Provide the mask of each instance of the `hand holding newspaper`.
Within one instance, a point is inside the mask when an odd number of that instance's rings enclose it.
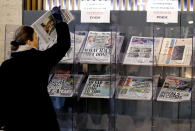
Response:
[[[31,25],[34,29],[37,34],[40,38],[43,43],[43,44],[47,45],[48,49],[49,47],[49,45],[54,43],[56,39],[57,34],[56,33],[56,27],[55,29],[56,24],[56,20],[53,16],[51,11],[49,11],[44,14],[36,21]],[[65,9],[62,9],[61,12],[63,20],[63,22],[70,23],[73,19],[74,21],[74,17],[71,13],[71,12]]]

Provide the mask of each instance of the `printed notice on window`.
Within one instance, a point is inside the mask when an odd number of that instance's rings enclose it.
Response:
[[[177,23],[178,21],[178,0],[150,0],[147,4],[147,22],[164,23]]]
[[[81,0],[81,23],[110,23],[110,5],[111,1],[109,0]]]

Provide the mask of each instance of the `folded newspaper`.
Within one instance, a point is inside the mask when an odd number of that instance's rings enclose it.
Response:
[[[77,93],[78,90],[81,83],[84,78],[84,75],[80,74],[74,74],[76,75],[70,74],[55,74],[48,85],[47,90],[48,88],[48,92],[50,96],[63,97],[71,97],[75,94],[73,93]]]
[[[51,11],[49,11],[44,14],[36,21],[31,25],[34,29],[37,34],[40,38],[43,43],[46,44],[54,43],[56,39],[57,33],[56,35],[56,30],[55,26],[56,26],[54,19],[51,13]],[[73,19],[74,21],[74,17],[71,13],[71,12],[65,9],[64,9],[62,10],[61,10],[64,16],[63,21],[67,23],[67,24],[71,22]]]
[[[82,92],[81,97],[84,98],[112,98],[115,90],[114,87],[115,87],[114,82],[114,77],[109,75],[89,75],[89,76]]]
[[[158,63],[158,65],[163,66],[183,66],[187,67],[191,66],[192,50],[192,45],[193,43],[192,38],[164,38],[162,43],[162,47],[160,53]]]
[[[191,97],[191,79],[187,78],[175,77],[171,76],[167,76],[163,86],[161,89],[157,99],[157,101],[164,101],[171,102],[175,102],[190,101]]]
[[[130,40],[129,44],[124,60],[123,64],[140,65],[151,65],[156,64],[159,56],[160,51],[163,38],[161,37],[155,37],[157,38],[150,37],[146,37],[132,36],[131,41]]]
[[[137,100],[151,100],[152,96],[152,91],[154,87],[154,90],[157,86],[158,80],[153,85],[152,82],[153,82],[152,77],[141,77],[131,76],[127,76],[125,79],[124,78],[122,83],[121,79],[117,85],[118,89],[117,98],[120,99]],[[155,76],[154,80],[157,79]]]
[[[95,64],[93,63],[100,64],[109,64],[110,62],[114,62],[114,56],[118,56],[120,50],[124,39],[124,36],[121,36],[119,33],[107,31],[108,32],[93,31],[89,31],[85,45],[81,55],[80,62],[81,63],[90,63]],[[115,52],[116,48],[118,50]]]

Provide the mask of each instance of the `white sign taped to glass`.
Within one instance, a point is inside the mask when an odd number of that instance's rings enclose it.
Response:
[[[148,0],[147,7],[147,22],[164,23],[177,23],[178,21],[178,0],[150,0],[149,2]]]
[[[110,7],[111,1],[109,0],[81,0],[81,23],[110,23]]]

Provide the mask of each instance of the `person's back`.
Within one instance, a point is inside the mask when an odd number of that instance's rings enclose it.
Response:
[[[45,51],[39,51],[33,48],[22,51],[17,51],[12,54],[12,58],[6,61],[4,61],[0,68],[0,78],[2,82],[0,89],[0,101],[2,106],[0,109],[0,126],[5,125],[8,131],[18,131],[16,130],[25,131],[59,131],[59,127],[57,121],[56,115],[51,101],[47,91],[48,79],[50,71],[54,65],[56,65],[65,54],[70,47],[70,36],[68,27],[66,23],[61,23],[56,24],[57,36],[57,43],[49,49]]]
[[[6,116],[8,119],[8,127],[15,129],[23,127],[28,127],[30,131],[30,129],[34,128],[38,130],[41,127],[49,127],[51,130],[51,126],[56,126],[56,121],[52,121],[49,125],[49,120],[55,120],[55,114],[50,100],[47,92],[47,88],[48,79],[47,81],[48,75],[47,67],[42,67],[42,63],[41,61],[30,58],[27,54],[22,54],[25,56],[16,56],[16,58],[11,59],[4,63],[6,70],[5,74],[3,79],[5,84],[3,87],[5,87],[6,96],[3,98],[6,102],[7,107],[10,107],[3,113],[7,114]],[[34,127],[32,127],[32,123],[34,123]],[[33,54],[33,49],[32,52]]]

